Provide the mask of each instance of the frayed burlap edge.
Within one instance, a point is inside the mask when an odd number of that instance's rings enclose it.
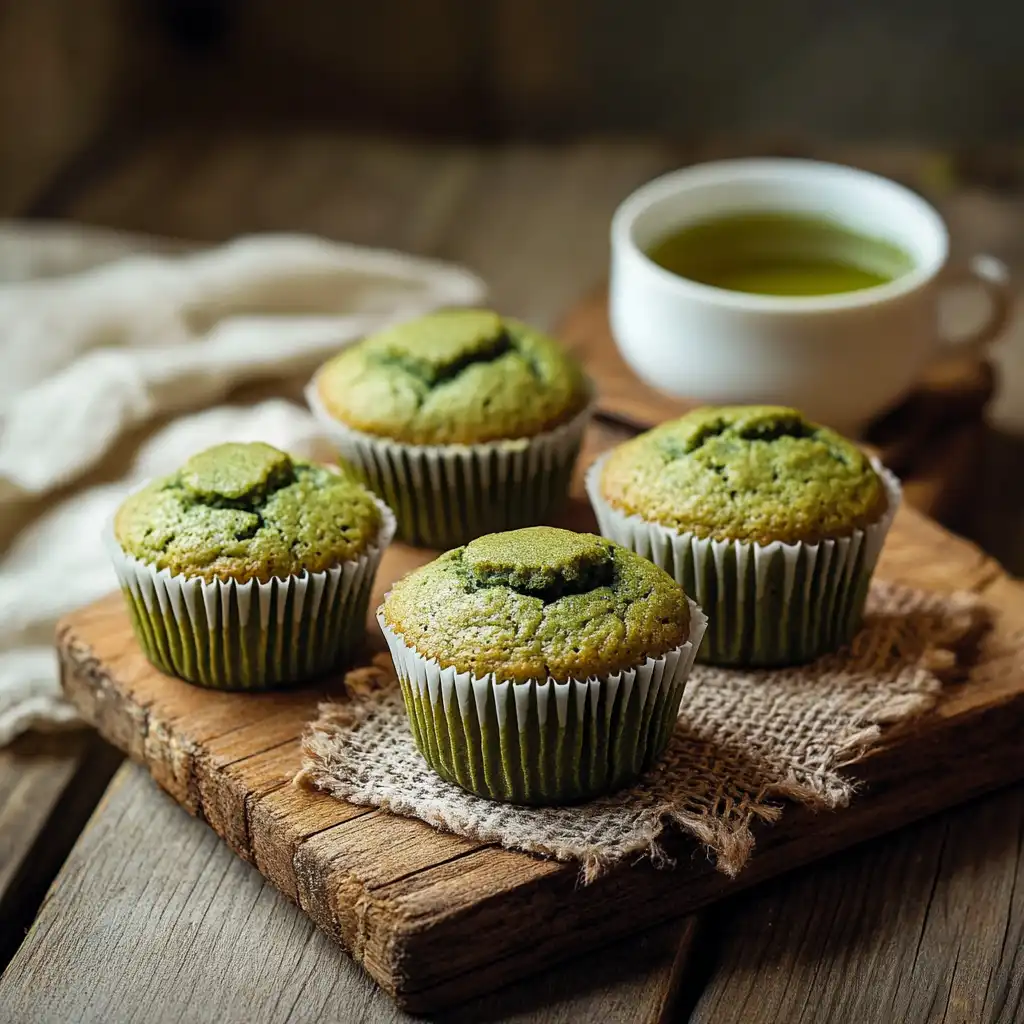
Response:
[[[847,805],[856,783],[838,770],[861,757],[888,730],[930,711],[941,698],[943,686],[964,673],[964,658],[988,624],[988,614],[978,598],[970,594],[933,594],[879,582],[872,586],[865,628],[847,650],[793,670],[745,672],[698,666],[683,703],[672,742],[662,762],[635,787],[583,804],[569,807],[532,808],[489,802],[442,781],[427,768],[413,743],[390,660],[385,654],[347,675],[348,702],[323,704],[304,738],[304,763],[294,782],[359,805],[376,807],[472,839],[563,861],[578,861],[587,883],[620,862],[646,857],[661,867],[672,864],[660,841],[669,822],[704,845],[720,871],[735,877],[754,851],[754,823],[778,821],[787,800],[821,810]]]

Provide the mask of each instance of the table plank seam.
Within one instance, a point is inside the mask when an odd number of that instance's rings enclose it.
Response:
[[[1000,947],[1000,962],[1004,959],[1012,921],[1010,909],[1015,905],[1018,887],[1021,883],[1024,872],[1024,818],[1019,825],[1017,833],[1017,844],[1014,877],[1007,909],[1004,930]],[[986,991],[986,1003],[987,1001],[987,989]]]
[[[301,741],[302,733],[280,741],[277,741],[226,761],[221,759],[216,754],[208,754],[199,749],[198,754],[204,765],[212,771],[224,773],[232,767],[236,767],[253,758],[296,743]],[[288,778],[285,782],[291,782]]]

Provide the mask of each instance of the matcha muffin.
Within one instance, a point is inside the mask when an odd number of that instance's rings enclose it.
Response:
[[[554,340],[521,323],[486,310],[466,309],[434,313],[380,332],[341,352],[320,369],[306,391],[309,404],[344,458],[396,512],[400,537],[411,543],[444,549],[496,530],[533,524],[550,518],[565,500],[589,411],[591,388],[576,362]]]
[[[484,536],[447,553],[395,584],[377,615],[393,656],[417,746],[432,769],[448,781],[489,799],[535,804],[569,802],[593,797],[624,785],[652,766],[666,748],[706,621],[702,612],[667,573],[627,549],[600,537],[540,526]]]
[[[191,457],[179,471],[149,483],[128,497],[115,514],[108,542],[138,639],[148,658],[161,670],[209,688],[255,690],[300,681],[344,662],[362,639],[370,590],[379,560],[394,531],[394,519],[387,507],[356,481],[329,468],[293,458],[269,445],[226,443]]]
[[[603,534],[646,556],[670,573],[708,612],[712,622],[700,658],[718,665],[775,666],[809,661],[848,642],[859,627],[871,575],[901,496],[896,478],[841,435],[806,420],[796,409],[769,406],[702,408],[636,437],[597,461],[587,474],[587,490]]]

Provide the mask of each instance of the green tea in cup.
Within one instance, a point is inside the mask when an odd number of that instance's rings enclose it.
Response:
[[[939,213],[917,194],[895,182],[850,167],[796,159],[742,159],[699,164],[668,173],[640,187],[617,207],[610,230],[609,325],[624,362],[644,383],[673,396],[710,405],[765,403],[788,405],[851,436],[860,436],[868,423],[906,397],[934,359],[982,353],[1002,332],[1013,304],[1008,272],[995,258],[981,255],[958,267],[949,265],[949,235]],[[970,337],[947,338],[940,332],[939,305],[948,287],[971,286],[989,309]]]
[[[818,296],[853,292],[885,284],[912,270],[915,264],[910,254],[891,241],[859,233],[832,220],[796,213],[759,211],[734,213],[688,224],[657,239],[646,251],[650,258],[663,268],[692,281],[730,291],[779,296]]]

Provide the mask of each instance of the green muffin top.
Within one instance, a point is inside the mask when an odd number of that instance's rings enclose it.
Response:
[[[262,581],[307,571],[318,572],[358,556],[379,534],[382,516],[371,495],[359,483],[328,468],[295,459],[264,443],[217,445],[190,458],[178,472],[152,482],[126,499],[115,516],[114,533],[122,549],[141,561],[176,574],[213,580]]]
[[[757,542],[812,542],[845,535],[879,519],[887,507],[884,485],[859,447],[828,429],[809,422],[795,409],[771,406],[701,408],[679,419],[660,425],[615,449],[606,462],[600,480],[601,495],[618,510],[703,538]]]
[[[412,444],[466,444],[531,437],[560,425],[582,410],[590,396],[585,379],[576,361],[553,339],[521,323],[484,310],[453,310],[434,313],[375,334],[337,355],[322,368],[317,378],[318,397],[331,415],[354,429]]]
[[[481,537],[444,555],[396,583],[383,604],[385,622],[422,656],[480,677],[493,671],[499,680],[588,678],[630,668],[681,645],[689,636],[689,607],[683,591],[667,573],[636,554],[604,538],[548,527],[533,527]]]

